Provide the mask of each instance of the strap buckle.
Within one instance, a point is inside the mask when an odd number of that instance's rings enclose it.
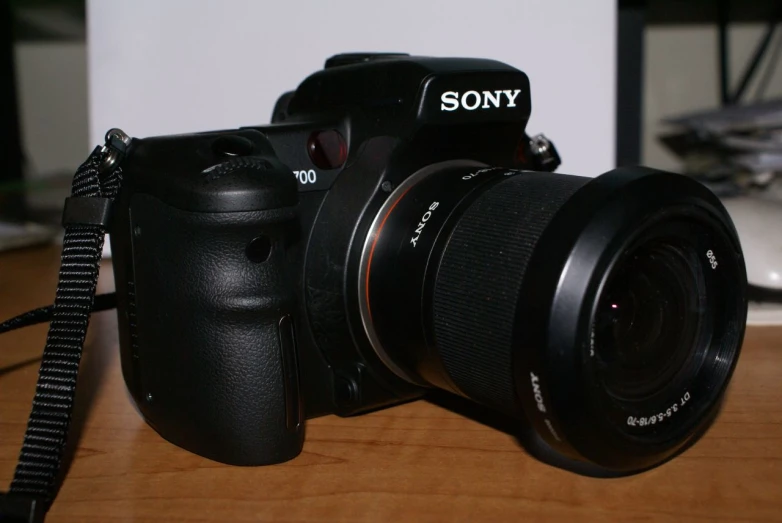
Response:
[[[111,217],[112,203],[112,199],[103,197],[68,197],[65,201],[62,218],[62,224],[65,228],[70,225],[92,225],[107,228]]]
[[[97,196],[81,196],[66,198],[62,216],[62,224],[65,228],[70,225],[84,225],[99,226],[104,229],[108,227],[111,216],[113,198]],[[105,134],[105,142],[100,151],[102,158],[97,168],[98,173],[109,173],[116,169],[125,156],[132,140],[125,132],[117,128],[112,128]]]
[[[45,507],[45,503],[42,499],[8,492],[0,492],[0,520],[4,523],[42,523],[46,512]]]
[[[105,136],[105,143],[100,152],[107,153],[99,168],[100,172],[110,172],[120,163],[132,141],[130,137],[123,131],[117,128],[108,130]]]

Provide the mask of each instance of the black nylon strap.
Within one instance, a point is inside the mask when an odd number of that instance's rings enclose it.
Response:
[[[51,315],[51,322],[39,372],[35,395],[19,460],[8,494],[0,494],[0,505],[32,499],[39,505],[30,516],[30,522],[42,517],[41,504],[46,511],[57,494],[59,475],[73,408],[77,376],[90,315],[93,308],[99,268],[106,228],[103,224],[71,224],[66,225],[56,298],[53,308],[38,309],[11,321],[27,325],[41,321],[46,316]],[[118,168],[104,175],[100,174],[100,166],[108,154],[117,154],[110,149],[97,147],[76,172],[72,187],[72,198],[105,198],[113,200],[119,191],[122,170]],[[0,521],[5,516],[0,512]]]
[[[49,305],[32,310],[10,319],[0,324],[0,334],[21,328],[37,324],[51,321],[54,311],[54,305]],[[116,308],[116,293],[96,294],[92,312],[98,312]]]

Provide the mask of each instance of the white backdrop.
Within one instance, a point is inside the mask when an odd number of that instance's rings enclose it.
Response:
[[[328,55],[353,51],[395,51],[421,55],[479,57],[501,60],[524,70],[531,78],[533,111],[528,130],[533,133],[543,132],[554,141],[564,159],[560,172],[594,176],[614,166],[615,134],[615,0],[319,0],[88,0],[90,143],[100,143],[107,128],[120,127],[135,137],[228,128],[268,122],[277,95],[294,88],[305,76],[321,67]]]

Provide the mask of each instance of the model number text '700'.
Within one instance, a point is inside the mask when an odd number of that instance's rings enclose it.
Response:
[[[302,184],[314,184],[317,180],[317,174],[314,170],[310,169],[308,170],[294,170],[293,173],[298,182]]]

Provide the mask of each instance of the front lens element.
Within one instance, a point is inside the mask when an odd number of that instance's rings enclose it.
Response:
[[[618,400],[639,401],[650,399],[667,387],[694,374],[702,352],[697,342],[702,323],[701,319],[706,309],[704,281],[701,266],[691,246],[678,241],[654,240],[625,254],[617,263],[600,298],[595,318],[594,344],[602,381],[607,392]]]

